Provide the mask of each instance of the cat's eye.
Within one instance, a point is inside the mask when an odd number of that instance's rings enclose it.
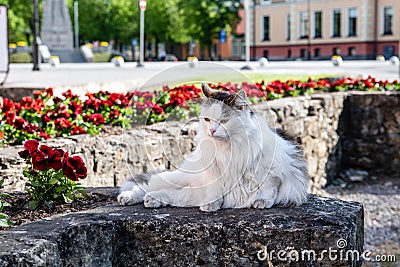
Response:
[[[221,122],[220,123],[224,124],[228,122],[228,119],[223,119],[219,121]]]
[[[206,117],[204,117],[204,120],[207,122],[211,121],[210,120],[210,118]]]

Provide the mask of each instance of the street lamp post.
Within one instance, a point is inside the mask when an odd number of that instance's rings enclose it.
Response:
[[[312,27],[311,5],[311,0],[308,0],[308,19],[308,32],[307,45],[307,49],[308,51],[307,56],[308,60],[311,60],[311,38],[312,32],[311,25]]]
[[[39,65],[39,59],[38,42],[39,22],[38,2],[38,0],[34,0],[33,2],[34,6],[34,19],[33,32],[34,36],[33,45],[33,71],[38,71],[40,70]]]
[[[146,0],[139,0],[140,14],[140,45],[139,50],[140,48],[139,55],[139,61],[137,65],[137,67],[142,67],[145,65],[143,64],[144,58],[144,18],[146,6]]]
[[[79,16],[78,5],[78,1],[76,0],[74,2],[74,25],[75,43],[75,49],[78,49],[79,47]]]
[[[246,65],[241,68],[243,70],[251,70],[251,68],[249,64],[250,62],[250,35],[251,31],[250,18],[250,0],[244,0],[245,18],[245,30],[246,28],[245,35],[245,55]]]

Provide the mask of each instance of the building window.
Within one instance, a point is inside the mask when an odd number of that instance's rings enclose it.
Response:
[[[355,56],[356,54],[356,48],[354,47],[349,47],[348,50],[348,56]]]
[[[383,12],[383,17],[384,21],[383,22],[383,35],[392,35],[393,33],[392,29],[393,15],[393,8],[391,7],[384,7]]]
[[[315,57],[320,57],[320,52],[321,52],[320,48],[316,48],[315,47],[314,52]]]
[[[267,58],[268,60],[269,56],[269,50],[264,50],[263,53],[263,57]]]
[[[263,19],[262,24],[263,22],[262,29],[263,29],[262,36],[262,41],[269,41],[270,39],[270,17],[268,16],[264,16]]]
[[[291,38],[291,14],[287,14],[286,21],[286,40],[288,40],[288,42]]]
[[[334,47],[333,50],[333,55],[340,55],[341,51],[341,49],[337,47]]]
[[[357,8],[349,8],[348,11],[348,36],[356,36],[357,34]]]
[[[341,10],[339,9],[334,9],[333,12],[333,22],[332,20],[333,29],[332,36],[335,37],[340,37],[341,35]]]
[[[303,12],[300,12],[300,38],[303,39],[307,39],[309,35],[309,15],[307,11]]]
[[[237,58],[244,59],[245,57],[245,40],[243,36],[232,36],[232,56]]]
[[[317,11],[315,12],[314,13],[314,38],[322,38],[322,11]]]
[[[292,50],[290,49],[288,49],[287,54],[287,58],[291,58],[292,56]]]
[[[300,50],[301,58],[306,58],[308,56],[308,52],[306,48],[305,50],[304,48]]]

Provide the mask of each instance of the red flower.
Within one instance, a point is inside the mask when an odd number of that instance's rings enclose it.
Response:
[[[45,125],[52,120],[51,119],[49,116],[51,114],[42,114],[41,117],[43,124]]]
[[[22,107],[28,109],[32,107],[33,100],[32,99],[30,96],[25,96],[27,97],[22,97],[21,103],[20,101]]]
[[[68,119],[70,116],[67,105],[63,103],[60,103],[57,109],[57,112],[52,115],[53,119],[59,118],[63,118]]]
[[[7,111],[6,114],[7,123],[11,125],[15,124],[14,123],[15,117],[16,117],[16,113],[13,111]]]
[[[23,130],[28,133],[35,133],[38,127],[34,124],[28,123],[24,125]]]
[[[158,104],[154,104],[152,108],[152,110],[155,112],[153,113],[160,114],[164,111],[163,110]]]
[[[82,106],[82,105],[77,103],[77,102],[74,101],[69,104],[69,108],[71,109],[72,113],[73,114],[75,118],[79,116],[82,112],[83,107]]]
[[[62,170],[64,175],[69,179],[73,181],[78,181],[79,179],[83,179],[87,177],[87,169],[81,157],[77,156],[75,156],[69,157],[68,152],[66,152],[63,159],[62,164]]]
[[[69,88],[67,91],[62,93],[62,97],[63,96],[67,99],[71,99],[77,97],[76,95],[72,94],[72,92]]]
[[[93,114],[87,115],[86,113],[83,117],[84,121],[91,122],[95,124],[96,125],[104,124],[105,122],[105,120],[102,114]]]
[[[98,110],[101,103],[101,100],[100,100],[96,98],[89,98],[91,99],[87,99],[84,104],[87,107],[85,108],[91,109]]]
[[[30,156],[33,152],[38,150],[39,142],[36,140],[27,140],[24,144],[24,146],[25,150],[23,151],[18,152],[19,156],[22,158],[26,158],[30,157]]]
[[[11,100],[7,98],[5,98],[3,99],[3,103],[4,104],[0,105],[0,109],[1,108],[3,112],[12,111],[10,110],[15,110],[15,103]]]
[[[51,88],[49,88],[45,91],[48,97],[54,96],[53,95],[53,88],[49,87]]]
[[[115,110],[110,111],[109,118],[110,120],[114,120],[119,118],[120,116],[120,111],[119,113],[118,109],[113,109]]]
[[[39,150],[37,150],[32,153],[31,154],[33,167],[37,170],[52,169],[57,170],[61,169],[61,154],[59,149],[53,149],[50,147],[45,145],[41,145]],[[61,149],[62,153],[64,152]]]
[[[40,132],[39,135],[40,138],[49,139],[52,137],[46,132]]]
[[[16,129],[22,129],[29,123],[25,121],[22,117],[18,116],[15,117],[14,125]]]
[[[64,118],[59,118],[57,119],[56,119],[54,123],[56,127],[56,128],[61,130],[63,129],[67,129],[73,126],[72,125],[72,124],[68,119]]]
[[[82,134],[86,134],[86,131],[80,126],[74,126],[71,131],[71,134],[74,135]]]

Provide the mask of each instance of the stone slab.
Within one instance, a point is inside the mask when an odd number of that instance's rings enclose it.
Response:
[[[262,258],[262,254],[256,255],[267,246],[267,251],[272,254],[272,266],[360,266],[361,262],[349,261],[340,255],[340,251],[356,250],[361,254],[363,247],[363,207],[361,203],[343,201],[336,199],[317,197],[310,194],[308,203],[299,207],[276,207],[266,210],[244,209],[230,209],[209,213],[200,212],[197,208],[174,208],[146,209],[141,204],[133,206],[123,206],[113,205],[86,211],[51,218],[0,232],[0,266],[268,266],[268,261]],[[281,250],[286,252],[286,258],[297,250],[300,261],[278,260],[277,253]],[[321,251],[330,249],[336,250],[336,261]],[[302,251],[315,251],[317,257],[323,260],[309,260],[308,254]],[[346,246],[340,250],[337,243],[341,239],[345,240]]]

